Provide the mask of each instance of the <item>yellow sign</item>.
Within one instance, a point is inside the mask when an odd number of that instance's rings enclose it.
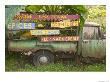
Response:
[[[31,30],[30,29],[31,35],[59,35],[60,33],[60,31],[58,30]]]
[[[71,22],[51,22],[51,27],[58,27],[63,28],[73,26],[79,26],[79,21],[75,21]]]

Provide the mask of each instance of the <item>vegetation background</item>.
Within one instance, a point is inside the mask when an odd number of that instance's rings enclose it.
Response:
[[[6,9],[5,11],[6,21],[6,25],[11,22],[12,22],[12,20],[13,16],[22,11],[25,11],[33,13],[37,13],[54,14],[79,14],[81,17],[81,22],[80,24],[82,28],[83,26],[85,21],[90,21],[98,23],[102,26],[102,29],[105,34],[106,30],[106,6],[102,5],[84,5],[86,6],[80,5],[52,5],[54,6],[48,5],[42,5],[44,6],[38,5],[37,6],[35,5],[20,6],[18,5],[7,5],[5,9]],[[72,63],[75,63],[70,61],[66,62],[66,64],[61,61],[56,62],[58,63],[47,65],[49,66],[42,66],[36,67],[32,65],[33,64],[28,61],[31,58],[27,57],[26,57],[22,55],[19,54],[21,53],[15,53],[7,54],[7,52],[6,51],[5,65],[6,63],[5,68],[5,70],[8,71],[60,71],[60,72],[64,71],[68,72],[73,71],[106,71],[106,65],[101,63],[97,63],[89,65],[76,66]]]

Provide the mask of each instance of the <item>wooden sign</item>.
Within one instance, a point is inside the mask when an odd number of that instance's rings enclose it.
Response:
[[[30,29],[31,35],[59,35],[60,33],[60,31],[58,30],[31,30]]]
[[[7,28],[10,30],[14,30],[27,29],[35,29],[35,23],[9,23]]]
[[[60,41],[78,41],[79,40],[79,36],[46,36],[44,37],[45,36],[41,37],[41,42],[47,42]]]
[[[63,28],[73,26],[79,26],[79,21],[75,21],[71,22],[51,22],[51,27],[58,27]]]
[[[76,20],[80,18],[80,16],[78,15],[44,15],[30,14],[23,13],[18,15],[17,15],[13,18],[19,20],[68,20],[66,19],[72,20]]]

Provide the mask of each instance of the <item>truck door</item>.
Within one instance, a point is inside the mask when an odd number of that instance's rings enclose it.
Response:
[[[99,27],[101,26],[87,26],[83,28],[83,35],[82,50],[82,56],[85,57],[90,57],[101,58],[105,57],[106,53],[106,47],[105,43],[106,45],[106,40],[101,38],[101,31]]]

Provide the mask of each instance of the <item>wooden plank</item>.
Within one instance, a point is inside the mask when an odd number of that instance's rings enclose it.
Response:
[[[73,20],[77,20],[81,17],[78,15],[44,15],[30,14],[26,13],[28,14],[24,13],[21,13],[23,14],[16,15],[15,14],[14,19],[21,20],[68,20],[66,19]]]
[[[7,27],[9,30],[14,30],[27,29],[35,29],[35,23],[9,23]]]
[[[79,36],[42,36],[41,38],[41,42],[46,42],[59,41],[78,41],[79,40]]]
[[[61,22],[63,21],[59,22],[51,22],[51,27],[58,27],[63,28],[73,26],[79,26],[79,21],[66,22]]]
[[[41,35],[59,35],[60,33],[60,31],[58,30],[30,30],[31,35],[36,35],[34,36]]]

